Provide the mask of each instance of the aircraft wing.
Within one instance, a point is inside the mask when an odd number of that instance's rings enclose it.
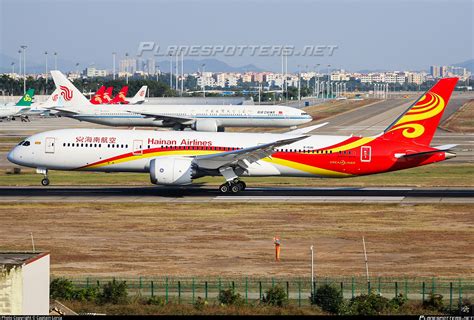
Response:
[[[315,125],[297,129],[290,131],[286,132],[286,134],[297,135],[306,134],[312,131],[322,127],[328,124],[330,122],[326,122],[324,123]]]
[[[174,116],[165,115],[157,113],[144,112],[131,110],[127,110],[128,112],[142,115],[147,118],[154,118],[157,120],[161,120],[165,122],[181,124],[190,124],[194,122],[195,120],[191,118]]]
[[[241,167],[246,170],[250,164],[259,160],[270,156],[275,152],[275,148],[293,143],[307,138],[309,136],[300,136],[291,138],[279,140],[272,142],[242,149],[214,154],[200,156],[196,156],[193,161],[198,167],[205,169],[218,169],[224,167]]]
[[[63,113],[67,115],[76,115],[80,113],[78,111],[62,107],[47,107],[44,109],[52,110]]]

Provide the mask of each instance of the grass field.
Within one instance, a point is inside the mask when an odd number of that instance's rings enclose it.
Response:
[[[462,164],[456,163],[452,164],[448,162],[394,172],[368,176],[343,179],[290,178],[286,177],[250,177],[244,179],[249,186],[334,186],[402,186],[425,187],[474,187],[474,164]],[[149,175],[145,173],[107,173],[50,171],[49,176],[53,185],[150,185]],[[0,186],[40,186],[41,175],[36,174],[34,170],[28,169],[23,169],[21,174],[8,174],[6,170],[0,171]],[[206,177],[194,180],[196,184],[220,185],[223,181],[223,177]]]
[[[365,235],[369,259],[370,273],[374,276],[467,276],[473,274],[474,206],[461,204],[457,205],[430,204],[416,205],[352,204],[308,204],[294,203],[228,204],[222,203],[200,204],[171,203],[167,204],[89,203],[1,203],[0,208],[0,250],[30,250],[30,231],[34,234],[36,249],[51,251],[51,270],[54,275],[112,275],[117,276],[160,275],[183,276],[306,276],[309,272],[309,246],[315,244],[317,272],[320,276],[356,276],[365,274],[361,237]],[[276,234],[282,238],[281,263],[274,262],[273,238]]]
[[[322,122],[322,121],[343,113],[367,106],[376,102],[380,100],[376,99],[365,99],[357,101],[351,100],[337,100],[325,102],[320,104],[303,108],[301,109],[303,110],[312,116],[313,120],[309,123],[303,125],[300,127],[304,127],[316,124]],[[232,132],[284,132],[288,131],[288,128],[229,128],[225,131]]]
[[[469,102],[465,104],[456,112],[449,118],[443,123],[442,127],[447,130],[454,132],[465,133],[474,133],[474,100],[470,100]]]

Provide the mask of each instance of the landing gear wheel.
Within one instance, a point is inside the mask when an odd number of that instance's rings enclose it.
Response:
[[[246,184],[244,183],[246,182],[240,181],[236,184],[239,185],[240,191],[244,191],[246,188]]]
[[[239,193],[237,192],[241,191],[241,187],[239,183],[235,184],[232,184],[231,188],[231,192],[234,193]]]
[[[41,181],[41,184],[44,186],[48,186],[50,182],[51,181],[47,178],[43,178]]]
[[[219,190],[221,193],[225,193],[229,192],[230,189],[228,183],[226,183],[222,184],[219,188]]]

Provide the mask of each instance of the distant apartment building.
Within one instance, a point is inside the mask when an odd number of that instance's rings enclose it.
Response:
[[[349,81],[351,77],[351,74],[343,72],[336,72],[331,74],[331,81]]]
[[[96,67],[89,67],[85,69],[84,73],[88,78],[95,77],[106,77],[107,75],[107,70],[99,69],[94,68]]]
[[[456,77],[460,78],[460,80],[464,81],[468,79],[471,75],[471,74],[466,68],[453,66],[439,66],[433,65],[431,66],[430,67],[430,74],[434,79],[446,77]]]
[[[426,80],[426,73],[414,72],[406,72],[406,78],[408,83],[411,83],[419,85],[420,84],[424,83]]]
[[[254,82],[258,82],[261,83],[265,81],[265,77],[267,73],[263,72],[258,72],[260,73],[255,73],[253,79]]]
[[[216,82],[213,76],[212,72],[201,72],[197,77],[197,85],[200,87],[206,86],[207,87],[212,87],[216,86]]]
[[[242,82],[245,83],[249,83],[254,81],[254,73],[246,73],[242,75]]]
[[[281,74],[277,73],[266,73],[264,76],[264,82],[268,82],[266,83],[270,86],[274,86],[281,87],[283,84],[283,78]]]
[[[156,64],[154,59],[150,58],[148,59],[138,59],[137,62],[137,71],[140,71],[144,73],[144,74],[153,75],[156,73]]]
[[[128,59],[124,59],[120,60],[119,67],[119,73],[123,74],[127,74],[132,75],[138,70],[137,65],[137,59],[135,58],[126,58]]]

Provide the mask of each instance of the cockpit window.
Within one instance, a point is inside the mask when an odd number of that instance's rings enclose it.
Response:
[[[25,141],[24,140],[20,142],[19,141],[18,146],[22,145]]]
[[[28,141],[24,141],[22,145],[25,146],[30,146],[30,142]]]
[[[308,115],[308,113],[304,112],[302,112],[301,115]]]

